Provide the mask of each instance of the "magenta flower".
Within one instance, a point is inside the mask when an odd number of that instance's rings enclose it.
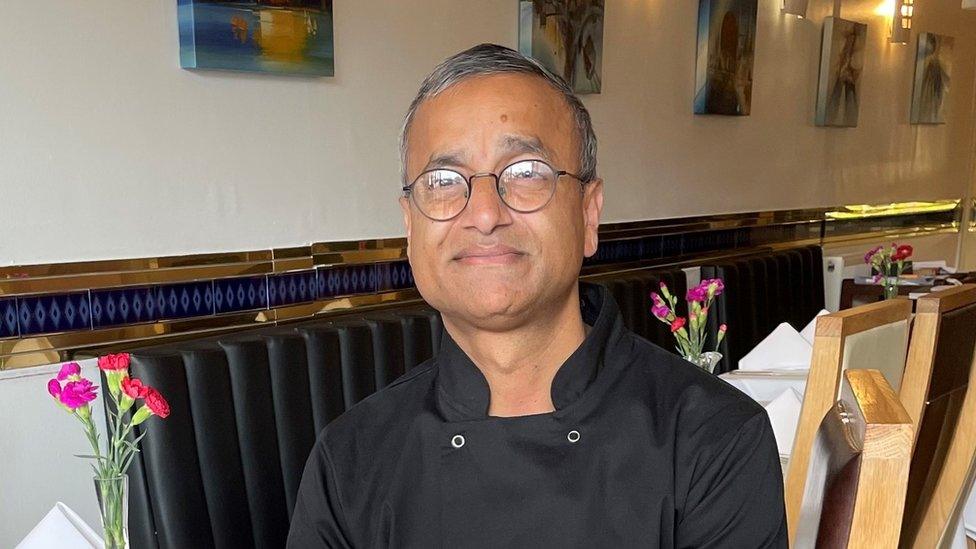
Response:
[[[659,306],[655,305],[651,310],[654,316],[659,319],[666,319],[670,313],[670,309],[663,305]]]
[[[72,376],[79,376],[81,372],[81,366],[76,362],[70,362],[62,365],[61,369],[57,375],[57,381],[63,381],[67,379]]]
[[[62,390],[61,385],[57,379],[51,379],[48,383],[48,390],[52,397],[58,400]]]
[[[664,306],[664,301],[662,297],[656,292],[651,292],[650,296],[654,305],[660,307]]]
[[[70,409],[73,410],[84,406],[95,399],[97,386],[94,386],[90,380],[84,379],[68,382],[62,389],[59,396],[60,402]]]
[[[702,284],[706,286],[709,297],[721,295],[724,290],[724,282],[719,277],[714,279],[709,279],[705,280]]]
[[[864,258],[866,263],[871,263],[873,258],[876,254],[882,250],[882,246],[877,246],[866,253]]]
[[[688,290],[686,294],[686,301],[691,302],[704,302],[707,297],[707,287],[700,285],[695,287]]]

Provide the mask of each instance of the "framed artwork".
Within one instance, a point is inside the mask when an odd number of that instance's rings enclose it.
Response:
[[[745,116],[750,114],[757,21],[757,0],[699,0],[696,78],[696,89],[694,103],[694,113]]]
[[[864,64],[864,52],[866,43],[867,25],[834,17],[826,17],[824,20],[815,122],[819,126],[846,127],[856,127],[858,122],[861,88],[861,80]]]
[[[216,69],[316,76],[333,76],[334,70],[333,19],[332,0],[178,0],[178,17],[181,67],[192,69]]]
[[[554,73],[562,76],[577,94],[600,93],[601,89],[604,7],[604,0],[520,0],[519,50],[522,54],[536,59]]]
[[[919,33],[918,40],[910,120],[911,124],[943,124],[946,120],[945,112],[948,104],[947,100],[950,86],[951,64],[951,56],[954,44],[954,38],[932,33]]]

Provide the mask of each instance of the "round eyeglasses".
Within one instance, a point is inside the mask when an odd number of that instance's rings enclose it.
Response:
[[[522,213],[532,213],[545,207],[554,196],[558,178],[566,174],[585,184],[581,176],[562,170],[556,170],[545,161],[533,159],[514,162],[503,169],[499,174],[489,173],[478,173],[467,177],[456,171],[448,169],[434,169],[423,172],[411,184],[401,188],[407,197],[411,197],[422,214],[435,221],[447,221],[460,215],[469,202],[473,179],[480,177],[492,177],[495,181],[496,190],[503,203],[512,210]]]

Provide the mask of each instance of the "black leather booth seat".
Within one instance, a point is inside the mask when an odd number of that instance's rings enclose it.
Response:
[[[164,421],[152,421],[150,432],[141,442],[142,452],[130,468],[130,541],[133,548],[283,547],[304,465],[316,437],[326,424],[350,407],[431,356],[439,344],[442,329],[439,316],[432,310],[419,309],[373,314],[338,322],[316,322],[256,331],[238,335],[132,351],[132,375],[159,389],[171,403],[171,416]]]
[[[720,323],[726,323],[729,328],[728,335],[719,350],[725,356],[716,368],[715,373],[730,371],[743,356],[771,332],[780,322],[787,322],[800,331],[824,306],[823,254],[819,245],[745,256],[704,265],[701,270],[701,278],[722,278],[727,290],[715,302],[716,314],[709,314],[710,333],[715,334]]]

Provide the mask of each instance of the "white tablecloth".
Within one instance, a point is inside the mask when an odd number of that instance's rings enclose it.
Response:
[[[805,389],[805,374],[800,374],[796,372],[784,372],[778,375],[747,373],[733,371],[718,376],[740,390],[761,404],[765,405],[790,388],[794,388],[802,394]],[[976,539],[976,486],[969,496],[953,545],[951,549],[966,549],[965,535]]]

